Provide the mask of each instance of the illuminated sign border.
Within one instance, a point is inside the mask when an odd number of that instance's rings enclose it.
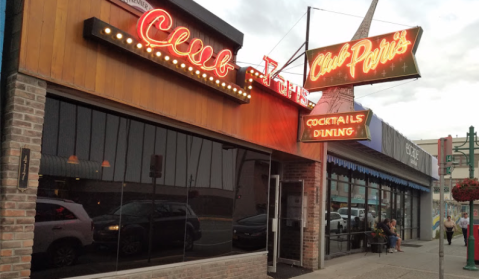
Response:
[[[250,103],[251,95],[251,89],[241,87],[234,83],[221,80],[214,75],[206,73],[172,57],[159,51],[154,51],[150,48],[146,48],[131,35],[107,23],[102,21],[94,17],[84,21],[83,37],[92,39],[115,46],[126,52],[137,55],[145,59],[199,83],[222,94],[239,103],[244,104]]]
[[[303,129],[301,138],[301,142],[307,143],[320,142],[346,141],[371,140],[371,136],[369,127],[373,114],[372,110],[368,110],[358,111],[353,111],[349,112],[328,114],[318,115],[310,115],[302,117],[302,127]],[[366,114],[364,121],[360,124],[356,123],[352,123],[351,125],[358,125],[362,126],[361,129],[364,129],[364,136],[348,137],[343,137],[319,139],[305,139],[305,135],[306,136],[313,130],[317,130],[317,128],[308,128],[306,123],[314,119],[325,119],[323,118],[335,119],[334,121],[340,117],[344,117],[343,118],[343,121],[350,122],[350,116],[358,114]],[[325,127],[322,129],[333,129],[344,128],[345,124],[339,127],[338,124],[331,124],[327,125],[321,125],[317,127]],[[345,117],[348,117],[347,120],[344,120]]]
[[[423,31],[421,27],[413,28],[367,38],[320,48],[307,51],[309,70],[305,86],[310,92],[320,91],[330,87],[350,85],[360,85],[415,78],[421,77],[415,56]],[[405,64],[404,73],[398,73],[402,67],[392,65],[398,59]],[[392,67],[390,73],[384,70],[385,66]],[[377,75],[376,68],[378,65],[382,72]],[[364,50],[369,48],[370,51],[366,55]],[[409,63],[409,70],[406,65],[406,59]],[[339,71],[348,70],[344,74]],[[375,71],[375,76],[369,71]],[[313,74],[316,79],[312,80]],[[409,37],[408,34],[414,34]],[[371,41],[375,41],[374,45]]]

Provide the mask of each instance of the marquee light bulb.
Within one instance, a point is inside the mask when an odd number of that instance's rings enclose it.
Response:
[[[146,49],[148,53],[151,53],[152,51],[153,50],[149,47]]]
[[[212,77],[210,77],[209,80],[212,81],[215,79]]]
[[[228,85],[227,88],[230,89],[231,89],[231,85]]]
[[[169,56],[165,56],[164,58],[167,62],[168,60],[169,62],[170,58]]]
[[[243,96],[247,96],[246,91],[244,94],[243,92]]]
[[[254,70],[250,70],[250,73],[253,74],[254,72]]]
[[[176,65],[178,62],[175,58],[172,62],[174,62],[172,63]]]
[[[251,99],[251,95],[246,96],[250,99]]]
[[[237,90],[237,88],[233,88],[233,91],[236,92]]]
[[[122,39],[123,37],[124,36],[120,33],[119,32],[116,36],[117,39]]]
[[[262,78],[265,76],[261,74],[259,77]]]
[[[204,78],[208,77],[207,76],[207,74],[205,73],[201,76]]]
[[[198,75],[200,74],[200,71],[198,70],[197,69],[195,73]]]
[[[237,93],[241,95],[243,93],[242,90],[238,90],[240,91]]]
[[[161,52],[157,51],[156,54],[157,57],[160,57],[161,56]]]
[[[104,29],[104,31],[106,34],[110,34],[111,33],[111,29],[107,27],[107,28]]]
[[[256,71],[255,76],[258,76],[260,74],[257,72]]]
[[[186,66],[183,62],[181,65],[181,68],[185,68]]]
[[[219,84],[220,82],[220,80],[216,80],[216,84]]]
[[[140,43],[139,43],[135,46],[137,46],[137,48],[141,49],[142,48],[142,44]]]
[[[250,77],[249,82],[253,82],[253,79],[251,78]]]
[[[248,85],[248,89],[251,90],[252,88],[251,84],[249,87]]]
[[[130,38],[129,38],[125,41],[129,44],[130,44],[134,41]]]

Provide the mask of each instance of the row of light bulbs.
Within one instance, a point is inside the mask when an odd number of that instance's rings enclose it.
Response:
[[[223,88],[227,88],[228,90],[232,90],[233,92],[248,98],[251,99],[251,95],[246,93],[242,90],[238,90],[236,87],[232,87],[230,84],[226,85],[226,83],[222,82],[218,79],[216,79],[212,76],[208,77],[206,73],[201,74],[201,70],[196,70],[195,73],[198,77],[201,77],[215,83],[219,86],[221,85]],[[117,33],[115,37],[120,40],[124,38],[122,33]],[[104,29],[105,34],[111,34],[112,30],[108,27]],[[133,43],[133,38],[127,38],[126,41],[129,45]],[[165,61],[169,61],[172,59],[167,55],[163,57]],[[141,43],[137,43],[136,46],[139,49],[143,48],[143,45]],[[176,58],[171,61],[176,66],[179,62]],[[187,69],[189,72],[193,72],[194,68],[190,65]],[[181,63],[180,66],[182,69],[186,69],[186,63]],[[161,57],[162,53],[158,51],[154,54],[158,57]],[[153,52],[152,48],[149,47],[145,49],[149,53]],[[252,88],[252,84],[247,87],[250,91]]]
[[[263,78],[264,76],[264,75],[258,72],[253,69],[251,69],[250,72],[251,75],[257,78],[260,77],[258,78]],[[311,108],[314,108],[316,104],[312,102],[309,102],[308,106]],[[253,82],[253,79],[251,78],[247,80],[251,83]]]

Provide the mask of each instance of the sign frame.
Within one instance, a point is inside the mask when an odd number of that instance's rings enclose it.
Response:
[[[302,133],[300,141],[304,143],[324,142],[339,141],[354,141],[371,140],[371,136],[369,127],[373,114],[372,110],[368,108],[368,110],[345,112],[329,114],[315,115],[306,115],[302,116]],[[343,116],[343,122],[345,116],[352,120],[353,116],[361,115],[362,113],[365,119],[360,123],[356,122],[354,123],[341,125],[339,124],[332,124],[328,125],[324,124],[319,124],[320,127],[324,127],[323,130],[328,128],[333,129],[346,128],[345,125],[349,125],[348,130],[351,125],[355,125],[354,127],[361,130],[361,136],[357,136],[358,132],[359,131],[355,130],[356,137],[352,134],[347,136],[335,138],[325,137],[322,139],[311,139],[311,131],[308,132],[308,130],[313,130],[313,138],[314,136],[314,128],[305,128],[308,126],[307,122],[314,118],[323,119],[331,119],[336,118],[339,123],[339,118]],[[358,118],[356,116],[356,121]]]
[[[418,65],[415,56],[423,32],[422,28],[418,26],[413,28],[343,43],[310,50],[306,53],[308,59],[309,71],[304,87],[310,92],[321,91],[330,87],[349,86],[355,86],[408,79],[421,77]],[[400,65],[393,65],[396,60],[404,64],[403,74]],[[370,49],[367,54],[365,49]],[[318,67],[321,69],[318,73]],[[356,51],[352,51],[354,47]],[[406,32],[403,37],[403,32]]]

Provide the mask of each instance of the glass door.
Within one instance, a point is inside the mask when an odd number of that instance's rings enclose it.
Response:
[[[271,175],[270,183],[269,196],[269,212],[268,223],[269,221],[268,230],[268,272],[276,272],[276,268],[278,255],[278,225],[279,203],[279,193],[280,191],[279,187],[280,183],[279,179],[279,175]]]
[[[303,180],[297,180],[295,181],[283,181],[280,183],[279,226],[279,261],[285,263],[300,266],[302,266],[303,243],[304,211],[305,205]]]

